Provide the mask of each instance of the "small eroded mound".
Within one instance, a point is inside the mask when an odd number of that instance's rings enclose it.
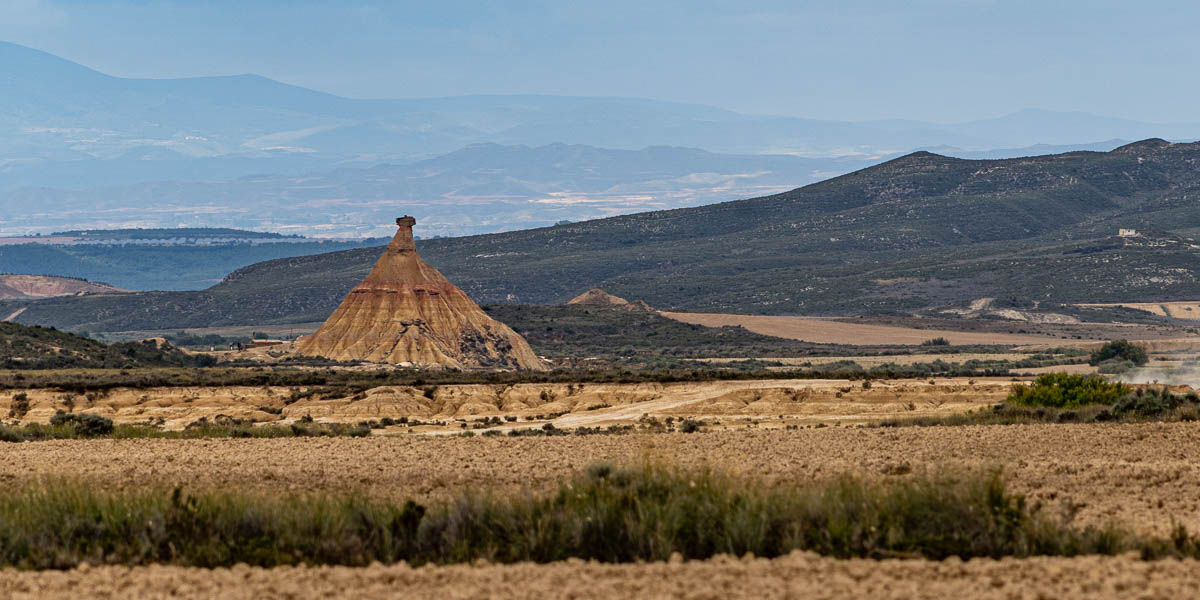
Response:
[[[865,386],[861,383],[841,382],[819,385],[769,387],[738,389],[709,398],[679,405],[667,410],[662,414],[721,416],[745,415],[780,416],[785,415],[883,417],[911,414],[946,414],[965,411],[1003,401],[1009,392],[1010,384],[998,381],[933,383],[906,380],[902,383],[887,383],[875,382]]]
[[[117,388],[79,393],[56,389],[12,390],[0,393],[0,418],[22,422],[47,422],[58,410],[99,414],[120,423],[160,422],[169,429],[179,429],[196,420],[228,417],[261,423],[293,420],[308,416],[328,422],[355,423],[362,420],[409,417],[423,421],[492,416],[543,417],[553,419],[559,427],[572,427],[635,423],[643,416],[712,417],[785,417],[808,422],[861,422],[911,416],[943,416],[981,408],[1003,400],[1011,383],[994,379],[969,383],[965,380],[876,382],[866,389],[861,383],[842,380],[795,380],[655,383],[534,384],[382,386],[362,391],[324,387],[244,386]]]
[[[282,410],[285,417],[310,415],[315,418],[374,418],[412,416],[437,419],[472,416],[550,414],[594,410],[598,407],[626,406],[657,399],[664,394],[664,386],[657,384],[523,384],[519,385],[466,385],[414,387],[406,386],[390,386],[375,388],[357,396],[327,400],[309,398],[287,406]]]
[[[653,308],[642,300],[629,301],[623,298],[610,294],[599,288],[593,288],[568,301],[566,305],[603,306],[617,308],[624,310],[654,312]]]

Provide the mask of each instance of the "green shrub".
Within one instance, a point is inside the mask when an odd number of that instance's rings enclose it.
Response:
[[[1015,384],[1005,402],[1027,406],[1071,409],[1100,404],[1111,405],[1131,391],[1125,384],[1109,382],[1102,377],[1062,373],[1049,373],[1039,376],[1031,385]]]
[[[1076,396],[1089,396],[1084,392],[1075,395],[1063,394],[1063,389],[1048,385],[1039,386],[1035,381],[1034,386],[1014,386],[1015,392],[1027,395],[1025,402],[1009,401],[992,406],[990,410],[976,410],[961,414],[945,416],[928,416],[880,421],[877,425],[882,427],[984,425],[1050,423],[1131,422],[1158,421],[1200,421],[1200,395],[1193,391],[1182,394],[1174,394],[1166,387],[1140,387],[1128,390],[1110,403],[1103,402],[1074,406]],[[1089,397],[1112,398],[1112,389]],[[1066,388],[1078,392],[1085,387],[1073,388],[1069,383]],[[1070,404],[1070,409],[1054,405],[1059,403]]]
[[[64,412],[60,410],[50,419],[51,426],[71,426],[79,437],[93,437],[107,435],[113,432],[114,425],[112,420],[102,416],[88,413],[76,414]]]
[[[8,414],[8,418],[20,419],[24,417],[30,408],[30,404],[26,393],[22,392],[14,395],[11,401],[10,408]]]
[[[1110,410],[1114,417],[1121,417],[1127,415],[1135,415],[1141,417],[1156,417],[1173,411],[1185,403],[1185,398],[1174,394],[1165,388],[1139,388],[1134,392],[1126,395],[1113,404]]]
[[[1096,366],[1109,360],[1117,359],[1128,361],[1139,367],[1148,363],[1148,357],[1146,351],[1141,347],[1122,339],[1108,342],[1089,356],[1089,365]]]

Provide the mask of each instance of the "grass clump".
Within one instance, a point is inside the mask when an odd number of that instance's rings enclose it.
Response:
[[[70,482],[41,483],[0,490],[0,566],[30,569],[71,568],[81,563],[135,565],[158,563],[219,568],[239,563],[267,567],[305,563],[362,566],[376,561],[447,564],[485,559],[496,562],[545,562],[576,558],[616,563],[668,559],[674,552],[693,560],[724,554],[772,557],[802,549],[838,557],[987,557],[1098,554],[1138,551],[1147,557],[1200,555],[1196,540],[1181,529],[1169,540],[1142,538],[1113,529],[1074,529],[1029,507],[1022,496],[1008,492],[1000,475],[912,476],[881,482],[845,477],[822,481],[766,485],[711,472],[646,467],[627,469],[604,463],[593,465],[552,493],[503,496],[475,490],[439,506],[381,501],[354,493],[277,496],[226,491],[189,494],[179,489],[103,490]]]

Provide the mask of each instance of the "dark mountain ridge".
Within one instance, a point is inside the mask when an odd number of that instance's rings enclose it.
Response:
[[[661,309],[782,314],[853,314],[921,311],[991,296],[1017,296],[1030,302],[1060,303],[1200,298],[1200,286],[1194,270],[1199,249],[1189,236],[1200,230],[1200,143],[1182,144],[1151,138],[1106,152],[1082,152],[1004,160],[964,160],[920,152],[843,176],[773,196],[490,235],[421,241],[421,254],[479,303],[558,303],[594,286],[624,297],[638,297]],[[40,303],[22,314],[19,320],[107,330],[235,324],[321,320],[368,270],[379,250],[358,250],[260,263],[234,272],[212,289],[183,296],[157,294],[120,298],[84,298]],[[1118,229],[1158,230],[1162,233],[1119,238]]]

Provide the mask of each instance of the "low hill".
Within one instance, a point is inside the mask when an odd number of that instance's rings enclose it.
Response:
[[[811,315],[892,314],[959,306],[984,297],[1031,305],[1180,300],[1200,298],[1200,282],[1195,273],[1200,247],[1190,236],[1199,231],[1200,143],[1174,144],[1153,138],[1104,153],[1084,152],[1005,160],[961,160],[922,152],[782,194],[700,207],[638,214],[552,227],[472,237],[425,240],[418,245],[423,256],[479,303],[559,304],[595,286],[619,296],[640,298],[661,310]],[[258,263],[237,271],[209,290],[187,294],[153,293],[122,298],[88,297],[50,300],[28,308],[20,321],[108,331],[323,320],[369,269],[381,250],[374,248]],[[1135,236],[1118,236],[1120,229],[1138,230]]]
[[[152,340],[137,342],[126,342],[110,345],[53,329],[25,326],[13,323],[0,323],[0,369],[110,368],[200,366],[207,362],[207,358],[189,355],[168,345]]]
[[[510,326],[527,340],[539,355],[557,359],[621,359],[664,364],[681,359],[712,358],[745,358],[818,356],[836,353],[847,354],[851,349],[825,344],[815,344],[753,333],[741,327],[708,327],[684,323],[661,316],[656,312],[628,310],[619,305],[600,306],[575,304],[554,306],[516,305],[493,305],[484,307],[490,316]]]
[[[127,291],[105,283],[93,282],[77,278],[43,275],[15,274],[0,274],[0,299],[8,300],[19,299],[36,299],[81,294],[124,293]]]

